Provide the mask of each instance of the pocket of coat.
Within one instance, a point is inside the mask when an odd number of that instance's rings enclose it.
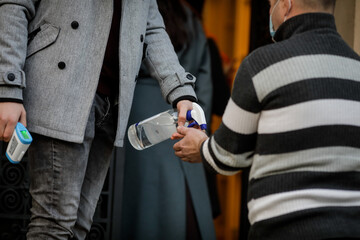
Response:
[[[48,23],[45,23],[38,28],[30,32],[28,40],[27,53],[27,58],[39,51],[53,44],[56,40],[59,34],[60,30],[60,28],[55,26]]]

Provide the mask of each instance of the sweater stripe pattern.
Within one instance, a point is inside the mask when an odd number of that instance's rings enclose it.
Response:
[[[222,124],[212,137],[205,141],[202,147],[202,155],[206,166],[220,174],[231,175],[246,167],[251,167],[248,198],[249,219],[251,224],[249,239],[316,239],[354,237],[360,237],[360,57],[344,42],[336,31],[334,16],[323,13],[310,13],[293,17],[280,26],[275,35],[276,43],[258,49],[252,53],[242,62],[235,79],[232,95],[223,116]]]

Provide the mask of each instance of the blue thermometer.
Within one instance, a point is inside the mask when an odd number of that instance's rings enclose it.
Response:
[[[17,124],[14,131],[10,141],[7,147],[6,154],[6,156],[11,163],[19,163],[33,140],[29,132],[21,123],[17,123]]]

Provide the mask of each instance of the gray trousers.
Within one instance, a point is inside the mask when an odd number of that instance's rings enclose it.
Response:
[[[32,197],[31,219],[28,230],[27,237],[28,240],[51,239],[84,239],[91,228],[93,217],[97,204],[108,170],[114,142],[116,129],[116,116],[112,115],[118,111],[106,96],[103,98],[96,94],[86,128],[84,143],[79,144],[63,141],[35,134],[33,134],[33,142],[28,151],[30,183],[30,193]]]

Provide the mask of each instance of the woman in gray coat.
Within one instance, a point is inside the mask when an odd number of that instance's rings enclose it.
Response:
[[[122,239],[215,239],[215,233],[212,218],[211,208],[203,165],[183,162],[174,155],[173,148],[174,141],[168,140],[142,151],[135,150],[127,141],[126,148],[122,219]],[[200,22],[191,10],[177,0],[158,0],[159,9],[163,16],[167,30],[181,63],[185,70],[194,74],[197,78],[195,90],[200,104],[204,110],[209,124],[211,112],[212,90],[209,53],[207,46],[207,41]],[[171,108],[171,106],[164,103],[157,81],[151,78],[146,68],[142,66],[137,83],[133,105],[130,116],[129,125]]]

